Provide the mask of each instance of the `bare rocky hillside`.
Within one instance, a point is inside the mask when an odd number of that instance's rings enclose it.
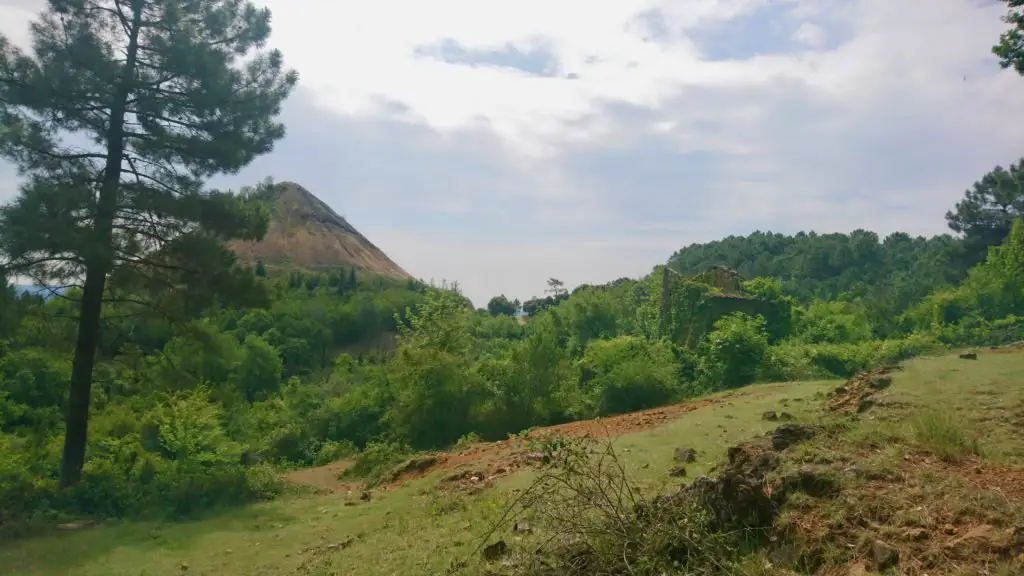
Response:
[[[235,242],[232,247],[242,260],[252,265],[261,260],[270,270],[292,268],[313,271],[325,271],[341,267],[354,266],[367,272],[400,279],[411,278],[409,274],[325,203],[300,185],[290,182],[278,183],[278,192],[272,204],[270,228],[262,242]]]

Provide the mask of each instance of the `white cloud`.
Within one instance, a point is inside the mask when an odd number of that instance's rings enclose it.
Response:
[[[824,43],[827,37],[826,31],[821,27],[810,22],[803,22],[797,30],[792,35],[793,40],[810,47],[819,47]]]
[[[250,179],[269,174],[306,183],[416,276],[458,279],[479,305],[498,292],[523,298],[539,292],[550,275],[572,282],[601,281],[644,272],[682,245],[755,229],[845,231],[859,227],[927,233],[944,232],[943,214],[972,182],[996,164],[1013,162],[1024,149],[1024,136],[1013,120],[1024,115],[1024,80],[1011,71],[1000,71],[989,49],[1005,26],[999,19],[1006,5],[964,0],[930,0],[925,11],[917,3],[888,0],[490,0],[377,0],[260,0],[275,13],[272,42],[301,73],[302,98],[293,99],[289,139],[241,176]],[[417,49],[447,40],[468,50],[545,49],[558,64],[556,74],[542,76],[511,68],[458,65],[416,55]],[[25,39],[25,7],[39,0],[0,0],[0,31]],[[743,40],[747,51],[732,51],[729,43]],[[714,47],[701,36],[714,29]],[[803,44],[790,54],[778,47]]]

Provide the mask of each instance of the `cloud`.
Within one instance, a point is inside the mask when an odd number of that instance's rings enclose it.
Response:
[[[827,40],[827,33],[824,28],[809,22],[803,22],[797,30],[793,32],[792,39],[802,44],[812,47],[819,47]]]
[[[999,68],[989,49],[1005,26],[1000,20],[1005,4],[970,0],[930,0],[928,9],[890,0],[622,0],[607,3],[578,0],[465,0],[349,2],[262,0],[275,13],[272,43],[301,74],[300,87],[285,108],[288,137],[243,173],[217,182],[240,185],[268,175],[300,182],[327,201],[404,267],[422,278],[457,280],[478,306],[497,292],[524,299],[541,292],[548,277],[559,277],[569,285],[643,274],[684,244],[753,231],[849,231],[856,228],[929,234],[946,231],[943,214],[972,182],[996,165],[1015,161],[1024,149],[1024,136],[1013,121],[1024,113],[1024,78]],[[24,36],[24,8],[35,0],[0,0],[0,30]]]

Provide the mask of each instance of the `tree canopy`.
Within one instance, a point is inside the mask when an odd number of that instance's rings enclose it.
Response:
[[[1000,63],[1003,68],[1013,68],[1019,73],[1024,75],[1024,0],[1000,0],[1008,5],[1009,9],[1003,20],[1011,27],[1001,35],[999,43],[993,47],[993,51],[1000,59]]]
[[[1010,165],[1008,169],[998,166],[984,176],[965,192],[964,198],[945,216],[951,229],[964,235],[965,245],[970,262],[974,264],[985,259],[988,248],[1002,243],[1009,233],[1015,220],[1024,216],[1024,158]]]
[[[4,128],[0,136],[0,154],[15,162],[26,181],[18,198],[0,212],[0,248],[7,259],[6,267],[48,285],[82,286],[62,477],[65,485],[78,481],[84,459],[90,390],[103,306],[123,291],[172,294],[184,308],[195,312],[211,301],[200,294],[205,287],[219,287],[222,294],[244,294],[247,277],[236,270],[233,255],[223,247],[223,239],[258,239],[266,232],[267,214],[260,203],[247,201],[247,197],[204,189],[204,179],[217,173],[238,171],[284,135],[284,126],[273,120],[298,77],[285,69],[279,51],[254,52],[265,44],[270,32],[270,12],[243,0],[52,0],[31,27],[32,50],[25,54],[0,36],[0,114]]]

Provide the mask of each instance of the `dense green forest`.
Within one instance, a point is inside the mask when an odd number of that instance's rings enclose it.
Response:
[[[761,233],[683,248],[648,276],[569,290],[552,278],[544,295],[520,304],[499,296],[478,310],[453,287],[392,280],[341,267],[330,273],[294,272],[276,275],[240,266],[223,242],[259,238],[266,231],[271,183],[233,193],[205,189],[204,180],[213,173],[235,170],[269,150],[285,129],[274,120],[296,78],[273,50],[240,60],[269,35],[269,13],[240,2],[94,2],[54,2],[34,30],[36,44],[30,56],[0,40],[1,154],[17,163],[26,179],[18,197],[0,211],[0,245],[6,276],[0,298],[0,528],[12,530],[59,516],[190,515],[218,506],[274,497],[282,488],[279,471],[354,456],[366,471],[417,450],[447,447],[466,437],[500,439],[531,427],[636,410],[759,381],[844,377],[867,366],[953,346],[996,344],[1024,338],[1024,173],[1021,162],[983,176],[946,218],[956,235],[918,238],[893,233],[881,241],[874,233],[781,235]],[[11,283],[18,277],[56,288],[51,294],[18,294]],[[84,153],[65,144],[60,135],[71,130],[101,144]],[[75,65],[72,50],[92,65]],[[187,23],[190,35],[169,32]]]

